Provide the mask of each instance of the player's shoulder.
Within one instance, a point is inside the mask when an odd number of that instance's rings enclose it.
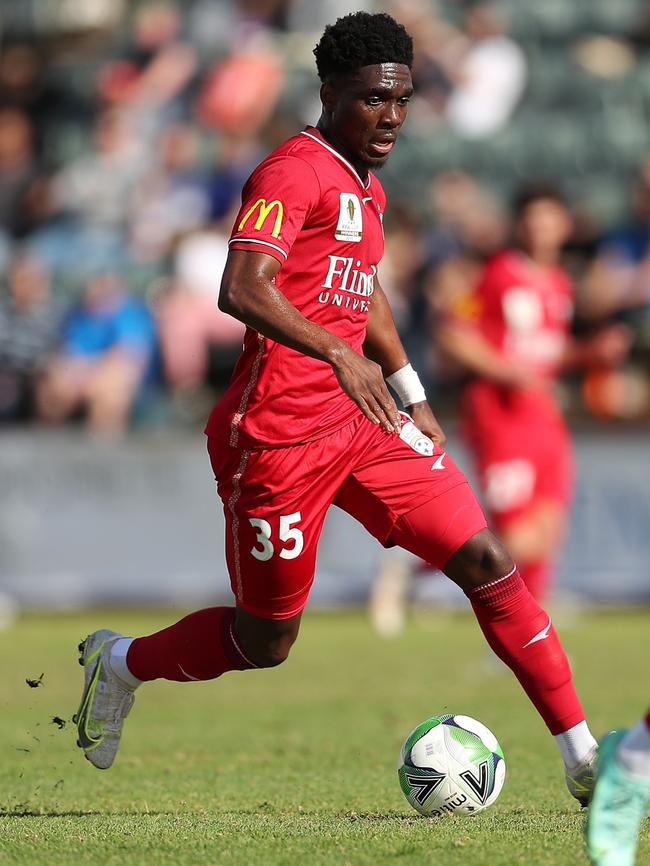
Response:
[[[488,256],[485,262],[485,268],[495,272],[516,270],[519,263],[519,254],[516,250],[509,248],[504,248],[494,252]]]
[[[267,155],[257,166],[250,177],[271,173],[284,174],[293,176],[297,174],[311,178],[317,179],[317,174],[314,167],[309,146],[305,146],[305,137],[299,133],[283,142]]]
[[[518,265],[515,250],[507,249],[501,249],[487,256],[482,266],[479,284],[479,289],[486,290],[497,288],[515,277]]]

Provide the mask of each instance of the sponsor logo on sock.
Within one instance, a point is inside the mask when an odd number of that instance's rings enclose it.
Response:
[[[541,641],[545,639],[549,636],[550,629],[552,625],[550,617],[547,626],[535,635],[531,640],[524,644],[522,648],[525,648],[537,642]]]
[[[431,471],[436,470],[443,470],[446,468],[443,464],[443,460],[446,456],[446,452],[443,452],[436,460],[431,467]]]

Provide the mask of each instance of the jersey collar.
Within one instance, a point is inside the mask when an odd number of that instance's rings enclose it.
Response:
[[[351,163],[346,159],[327,142],[323,138],[321,133],[314,127],[309,126],[304,130],[300,134],[311,139],[319,144],[327,150],[335,157],[346,166],[349,171],[353,174],[364,191],[369,191],[371,182],[371,175],[369,171],[367,181],[365,184]]]

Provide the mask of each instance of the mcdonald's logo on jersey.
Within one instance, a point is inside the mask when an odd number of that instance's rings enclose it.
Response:
[[[269,202],[264,198],[259,198],[248,210],[243,217],[238,226],[238,231],[242,231],[249,220],[257,213],[253,228],[257,231],[261,231],[268,218],[275,212],[275,216],[273,228],[271,235],[277,239],[280,234],[284,213],[283,205],[278,199]]]

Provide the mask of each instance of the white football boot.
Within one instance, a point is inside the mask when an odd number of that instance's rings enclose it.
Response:
[[[124,635],[108,630],[99,630],[89,635],[79,646],[80,655],[79,662],[84,668],[84,686],[79,711],[72,717],[78,732],[77,745],[82,749],[86,758],[97,768],[106,769],[112,765],[119,747],[122,726],[134,702],[134,691],[117,676],[110,667],[109,658],[111,645]]]
[[[596,744],[581,762],[575,766],[570,768],[565,768],[565,778],[568,790],[572,795],[584,808],[589,804],[595,783],[596,768],[598,756],[598,747]]]

